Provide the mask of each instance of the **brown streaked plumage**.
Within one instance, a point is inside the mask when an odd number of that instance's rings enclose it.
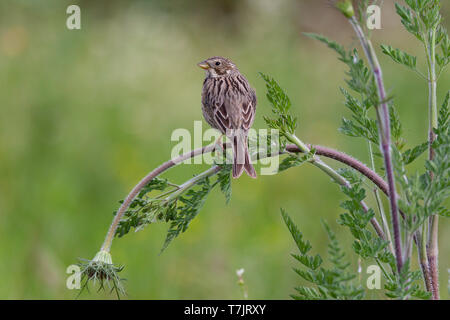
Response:
[[[198,66],[206,70],[206,77],[203,84],[202,97],[202,109],[205,120],[214,128],[227,136],[231,141],[234,157],[232,174],[234,178],[238,178],[242,173],[245,170],[249,176],[256,178],[256,173],[249,157],[247,141],[248,131],[251,127],[253,123],[255,115],[257,101],[255,91],[249,84],[247,80],[239,71],[234,63],[228,59],[216,56],[205,60],[199,63]]]

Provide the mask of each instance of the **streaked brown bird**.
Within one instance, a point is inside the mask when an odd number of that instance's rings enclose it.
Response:
[[[203,84],[202,97],[202,109],[204,117],[207,123],[228,137],[231,142],[233,153],[233,161],[232,172],[233,178],[239,178],[244,170],[251,178],[256,178],[256,172],[253,166],[249,155],[247,142],[248,132],[254,121],[257,101],[255,91],[249,84],[247,80],[239,71],[234,63],[230,60],[226,58],[215,56],[198,63],[198,66],[206,70],[206,77]]]

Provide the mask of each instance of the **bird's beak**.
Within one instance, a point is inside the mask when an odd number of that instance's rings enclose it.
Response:
[[[200,68],[201,68],[206,70],[210,68],[210,66],[204,61],[201,62],[197,64]]]

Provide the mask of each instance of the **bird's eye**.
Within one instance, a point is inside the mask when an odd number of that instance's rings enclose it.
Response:
[[[220,61],[218,61],[214,64],[217,66],[219,66],[221,64]]]

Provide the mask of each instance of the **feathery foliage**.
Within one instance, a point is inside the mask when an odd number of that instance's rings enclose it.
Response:
[[[390,264],[393,268],[394,258],[391,253],[387,250],[388,242],[379,237],[371,230],[369,230],[368,225],[371,219],[375,216],[375,212],[371,209],[366,213],[360,202],[366,198],[366,192],[364,188],[362,188],[362,180],[354,181],[354,183],[349,187],[341,187],[342,192],[347,195],[349,199],[344,201],[340,205],[346,212],[340,215],[338,223],[349,228],[352,235],[355,239],[353,246],[355,253],[363,259],[372,259],[381,261]]]
[[[272,111],[277,118],[275,119],[265,116],[264,119],[268,126],[273,129],[277,129],[280,131],[280,135],[285,136],[289,134],[294,134],[295,130],[297,126],[297,118],[293,116],[289,113],[291,106],[291,102],[288,96],[285,92],[273,78],[265,74],[260,73],[266,84],[267,92],[266,96],[268,100],[272,106]]]
[[[370,110],[381,103],[378,98],[374,76],[359,55],[356,49],[347,50],[341,45],[329,39],[324,36],[312,33],[306,33],[305,35],[321,42],[331,49],[338,53],[338,59],[348,67],[346,83],[351,90],[357,94],[359,98],[352,96],[349,91],[343,88],[340,89],[345,98],[344,105],[352,114],[351,119],[343,118],[342,125],[339,129],[340,132],[351,137],[359,137],[368,140],[377,145],[379,144],[378,124],[376,120],[370,117]],[[402,126],[400,120],[390,97],[386,102],[388,102],[390,115],[391,132],[394,144],[401,148],[403,147],[405,142],[402,138]]]
[[[219,185],[221,190],[224,194],[227,203],[231,198],[231,180],[230,176],[231,168],[229,164],[215,170],[212,168],[205,174],[201,174],[193,178],[183,185],[179,186],[164,179],[155,178],[144,187],[133,201],[128,209],[120,221],[116,232],[116,236],[121,237],[128,233],[133,227],[137,232],[149,224],[159,222],[165,222],[169,224],[169,228],[167,232],[166,238],[161,250],[162,253],[174,239],[187,230],[190,223],[197,215],[201,209],[208,195],[215,186]],[[209,177],[217,174],[217,178],[212,181]],[[160,191],[159,195],[153,195],[152,191]]]
[[[444,204],[450,193],[448,155],[450,151],[449,142],[449,93],[446,97],[439,113],[437,128],[432,129],[437,138],[432,145],[434,157],[425,161],[423,173],[416,172],[410,176],[405,167],[417,160],[429,147],[429,141],[403,151],[406,143],[403,137],[402,125],[391,98],[379,102],[375,76],[360,58],[356,49],[347,50],[341,45],[320,35],[310,33],[306,35],[323,43],[336,52],[339,60],[348,66],[346,83],[355,96],[345,89],[341,87],[345,106],[351,113],[351,119],[343,118],[343,123],[339,131],[350,137],[358,137],[376,145],[379,144],[379,119],[372,119],[370,110],[383,102],[388,104],[390,121],[395,177],[400,187],[398,202],[404,220],[405,264],[400,273],[396,272],[396,259],[389,247],[389,242],[381,238],[368,228],[370,222],[376,215],[375,210],[362,207],[362,202],[366,197],[362,179],[351,170],[346,169],[339,171],[340,175],[346,178],[350,185],[341,186],[341,191],[350,198],[342,202],[341,207],[347,211],[340,215],[338,222],[348,228],[354,238],[353,247],[355,253],[363,259],[370,259],[380,266],[387,281],[385,288],[387,297],[401,299],[414,298],[429,299],[432,294],[421,289],[417,281],[422,278],[420,271],[410,271],[411,248],[413,236],[420,237],[420,230],[434,214],[449,217],[449,211]],[[433,45],[439,46],[442,52],[428,58],[429,68],[435,60],[439,70],[438,75],[449,62],[449,42],[446,30],[440,23],[439,0],[406,0],[408,7],[396,4],[396,9],[406,29],[423,42],[429,53],[434,53]],[[381,45],[382,52],[390,57],[396,62],[403,65],[425,77],[417,68],[417,57],[387,45]],[[313,288],[300,288],[301,298],[322,299],[327,297],[320,291]],[[283,169],[299,165],[305,162],[293,157],[287,157],[282,164]],[[300,250],[303,255],[299,261],[311,269],[312,256],[308,258],[307,253]],[[293,236],[298,233],[283,210],[283,216]],[[313,282],[314,278],[311,272],[300,271],[299,274],[308,281]],[[364,11],[360,7],[358,11],[360,19]],[[374,153],[370,147],[371,158],[380,153]],[[390,233],[386,222],[384,231]],[[366,7],[370,1],[362,1]],[[380,211],[383,203],[378,202]]]
[[[323,267],[323,259],[319,254],[313,255],[308,254],[312,247],[309,241],[303,239],[303,235],[284,209],[281,209],[281,215],[293,238],[299,251],[299,254],[291,254],[303,267],[304,269],[294,268],[294,271],[303,279],[311,284],[311,287],[303,286],[296,287],[297,294],[291,295],[292,298],[299,300],[311,300],[334,299],[344,300],[351,299],[362,299],[364,296],[364,290],[361,286],[357,286],[352,282],[357,276],[347,270],[351,263],[344,261],[345,255],[340,246],[334,233],[324,221],[323,225],[328,235],[330,241],[328,247],[328,251],[331,268],[327,268]]]
[[[282,160],[282,161],[279,165],[278,172],[284,171],[292,167],[300,166],[304,163],[312,160],[314,156],[316,150],[312,149],[309,153],[303,155],[291,154],[290,154]]]
[[[396,62],[404,65],[409,68],[413,70],[416,70],[416,62],[417,58],[414,56],[408,54],[398,49],[395,49],[388,45],[382,45],[381,44],[382,52],[390,57]]]
[[[419,41],[423,43],[428,51],[431,46],[440,48],[439,52],[435,52],[435,59],[439,69],[437,73],[440,74],[450,61],[450,42],[447,30],[441,23],[442,19],[440,12],[440,0],[406,0],[406,6],[396,3],[395,5],[397,14],[401,17],[401,22],[407,31],[416,37]],[[416,68],[415,58],[405,53],[398,49],[392,49],[392,47],[382,47],[384,53],[391,57],[396,62],[405,65],[421,74]],[[432,57],[428,57],[429,61]]]
[[[422,174],[417,173],[408,177],[404,166],[408,162],[404,158],[404,154],[394,153],[396,161],[396,174],[404,192],[404,197],[400,198],[399,204],[401,208],[407,215],[407,226],[411,232],[417,230],[431,215],[438,214],[445,217],[450,217],[449,210],[443,204],[450,194],[450,165],[449,156],[450,152],[449,117],[449,94],[448,92],[439,113],[438,122],[438,127],[433,130],[437,134],[437,138],[433,143],[434,159],[425,161],[426,172]]]
[[[399,299],[403,300],[407,299],[412,296],[416,298],[425,300],[431,298],[431,293],[425,291],[421,289],[417,282],[421,280],[422,277],[420,271],[410,271],[410,262],[411,261],[407,260],[399,275],[394,273],[393,278],[387,278],[387,283],[385,284],[386,294],[389,298]]]

